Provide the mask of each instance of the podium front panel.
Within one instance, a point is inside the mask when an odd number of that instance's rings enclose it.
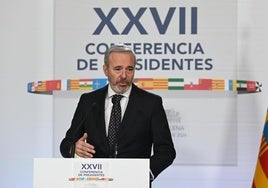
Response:
[[[149,159],[80,159],[73,158],[69,159],[53,158],[35,158],[34,161],[34,179],[33,188],[102,188],[149,188]]]

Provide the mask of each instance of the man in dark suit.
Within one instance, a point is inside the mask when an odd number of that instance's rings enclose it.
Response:
[[[119,158],[146,158],[150,159],[150,163],[151,181],[155,178],[166,168],[171,164],[175,158],[176,154],[172,140],[166,115],[162,103],[162,99],[160,96],[150,93],[139,88],[133,84],[134,75],[135,71],[136,59],[135,55],[130,48],[124,45],[114,45],[105,53],[103,70],[109,81],[108,85],[98,90],[88,93],[83,94],[80,99],[73,118],[71,125],[66,134],[65,138],[61,141],[60,149],[62,156],[65,157],[102,158],[116,157]],[[109,143],[109,123],[113,104],[110,99],[116,94],[121,94],[122,98],[120,102],[121,110],[121,121],[117,128],[115,140],[111,147]]]

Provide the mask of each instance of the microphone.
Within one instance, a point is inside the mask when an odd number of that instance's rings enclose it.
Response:
[[[110,148],[110,152],[109,157],[112,158],[117,158],[118,152],[118,128],[116,125],[115,129],[116,127],[115,139],[114,140],[114,144],[109,147]]]
[[[117,143],[115,143],[114,154],[114,158],[117,158],[118,152],[118,147]]]
[[[117,126],[116,127],[115,141],[114,148],[114,158],[117,158],[118,152],[118,129],[121,125],[121,123]]]

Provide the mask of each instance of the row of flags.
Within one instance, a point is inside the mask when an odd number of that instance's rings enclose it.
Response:
[[[73,177],[68,179],[70,180],[68,181],[113,181],[113,178],[98,177]]]
[[[240,80],[218,79],[214,79],[202,78],[196,79],[174,78],[134,78],[134,83],[139,87],[146,90],[202,90],[225,91],[234,91],[240,93],[244,93],[261,92],[262,84],[256,81]],[[41,93],[45,94],[47,93],[52,94],[53,91],[92,91],[104,87],[108,82],[107,78],[84,78],[82,79],[77,79],[55,80],[51,80],[32,82],[28,83],[27,87],[28,93]]]

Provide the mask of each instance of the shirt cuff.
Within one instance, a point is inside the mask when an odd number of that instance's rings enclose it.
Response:
[[[83,158],[79,156],[78,156],[75,152],[74,157],[75,158]]]

